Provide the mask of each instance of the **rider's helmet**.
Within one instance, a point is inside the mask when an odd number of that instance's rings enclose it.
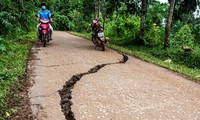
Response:
[[[46,5],[43,1],[41,4],[42,11],[43,10],[47,9],[46,8]]]
[[[45,2],[42,2],[40,7],[45,6],[46,6]]]
[[[98,18],[94,19],[98,22],[99,22],[100,18]]]

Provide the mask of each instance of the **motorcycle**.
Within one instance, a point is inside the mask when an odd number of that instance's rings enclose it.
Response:
[[[51,41],[50,40],[51,35],[52,31],[51,31],[49,23],[52,22],[50,20],[46,20],[40,19],[39,34],[39,38],[42,43],[43,43],[43,47],[45,47],[47,42]],[[37,17],[38,17],[38,15],[34,15]],[[51,19],[53,16],[52,14]]]
[[[96,30],[96,32],[93,32],[92,35],[92,41],[96,46],[101,48],[102,51],[106,50],[105,49],[105,44],[107,43],[108,39],[104,37],[104,32],[103,28],[99,26]]]

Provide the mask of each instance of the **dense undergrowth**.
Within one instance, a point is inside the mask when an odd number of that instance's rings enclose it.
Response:
[[[26,64],[28,57],[29,51],[35,39],[35,33],[29,33],[28,35],[24,35],[19,38],[15,39],[9,39],[9,40],[1,38],[0,39],[1,46],[0,47],[0,90],[0,118],[4,119],[6,111],[7,112],[12,114],[11,109],[6,103],[6,99],[9,98],[10,90],[11,88],[16,87],[17,89],[17,86],[13,86],[13,85],[17,85],[20,79],[18,78],[23,77],[26,69]]]
[[[30,48],[31,48],[32,44],[35,39],[35,28],[36,24],[35,20],[35,16],[34,16],[38,9],[37,8],[36,2],[29,0],[25,1],[1,0],[0,5],[0,27],[1,25],[0,34],[0,119],[4,119],[14,112],[12,109],[13,106],[10,106],[8,102],[7,104],[8,99],[13,92],[20,86],[20,79],[25,73],[26,64]],[[11,98],[14,99],[16,98]]]

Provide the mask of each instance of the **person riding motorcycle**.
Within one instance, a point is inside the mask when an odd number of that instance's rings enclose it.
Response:
[[[101,20],[99,18],[95,18],[92,22],[91,24],[92,28],[92,30],[93,34],[97,34],[98,31],[100,27],[101,27],[99,23],[97,23]]]
[[[96,36],[99,36],[97,35],[100,29],[101,30],[103,31],[103,29],[99,23],[100,19],[101,18],[94,18],[96,19],[92,20],[91,24],[89,25],[92,26],[92,34]],[[105,44],[109,42],[109,38],[107,37],[105,37],[104,41],[104,45]]]
[[[41,19],[46,20],[50,20],[50,22],[53,22],[51,16],[51,12],[50,11],[46,9],[46,5],[43,1],[41,4],[41,9],[42,10],[38,11],[37,17],[38,15],[37,20],[37,22],[40,22],[40,18]],[[53,27],[49,24],[50,30],[50,40],[52,40]],[[37,25],[37,33],[39,39],[39,29],[40,23]]]

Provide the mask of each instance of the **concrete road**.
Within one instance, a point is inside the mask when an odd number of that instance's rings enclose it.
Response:
[[[84,75],[74,86],[71,94],[72,98],[71,101],[74,105],[70,106],[76,120],[200,120],[200,85],[178,74],[161,67],[148,63],[133,57],[129,56],[129,60],[124,64],[113,64],[105,66],[96,73]],[[32,86],[29,91],[29,95],[31,102],[31,107],[36,120],[64,120],[65,118],[61,110],[60,101],[61,99],[58,92],[73,75],[86,72],[97,65],[119,62],[123,57],[115,51],[106,48],[106,51],[103,52],[94,47],[91,41],[86,40],[82,38],[71,35],[65,32],[61,32],[55,31],[54,34],[53,39],[45,48],[40,45],[36,45],[31,49],[34,57],[29,63],[29,71],[32,71],[28,78],[32,81]]]

